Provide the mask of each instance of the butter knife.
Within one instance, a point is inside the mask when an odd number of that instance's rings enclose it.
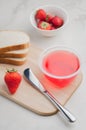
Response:
[[[29,82],[30,83],[37,89],[42,93],[51,101],[53,105],[55,105],[56,108],[65,116],[68,121],[72,123],[76,121],[76,118],[72,115],[74,114],[72,114],[64,107],[56,100],[52,94],[51,94],[46,90],[45,89],[36,77],[33,73],[31,69],[29,68],[28,68],[24,70],[24,75]]]

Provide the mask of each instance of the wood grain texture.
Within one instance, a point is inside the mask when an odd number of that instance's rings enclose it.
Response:
[[[82,80],[82,73],[79,74],[73,82],[69,85],[65,87],[61,88],[48,80],[42,73],[39,68],[38,63],[39,57],[42,50],[36,47],[30,46],[29,50],[28,59],[26,63],[24,65],[20,66],[9,65],[1,64],[0,67],[0,81],[1,79],[0,84],[0,94],[5,97],[20,105],[25,108],[34,112],[41,115],[51,115],[56,113],[57,111],[57,110],[47,98],[42,94],[31,86],[25,79],[23,75],[23,71],[27,68],[30,67],[34,73],[43,85],[58,101],[63,105],[67,102],[72,95],[78,87],[79,87]],[[6,70],[6,68],[14,68],[18,70],[22,75],[23,76],[22,81],[17,91],[14,95],[10,95],[7,88],[5,83],[4,81],[4,77]]]

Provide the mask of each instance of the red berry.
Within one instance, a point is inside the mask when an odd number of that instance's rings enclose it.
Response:
[[[52,18],[52,24],[56,27],[61,27],[63,24],[63,19],[57,16],[56,16]]]
[[[35,17],[37,21],[38,19],[41,20],[45,20],[46,18],[46,12],[42,9],[38,9],[40,10],[37,10]]]
[[[51,30],[57,29],[53,26],[51,26]]]
[[[5,82],[7,86],[10,93],[13,94],[17,91],[18,88],[22,78],[20,74],[16,71],[13,69],[12,70],[8,70],[4,77]]]
[[[52,15],[48,14],[46,16],[46,20],[45,18],[46,22],[49,22],[50,23],[53,17]]]
[[[38,28],[45,30],[51,30],[51,24],[48,23],[44,21],[39,21],[38,24]]]

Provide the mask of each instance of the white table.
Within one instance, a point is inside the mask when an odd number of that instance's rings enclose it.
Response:
[[[83,81],[79,88],[77,90],[73,95],[65,106],[76,116],[77,120],[74,124],[70,124],[66,122],[61,118],[59,113],[55,115],[46,117],[38,115],[21,107],[5,98],[1,96],[0,97],[0,130],[48,130],[46,129],[53,130],[70,130],[84,130],[86,127],[86,79],[85,81],[86,75],[86,35],[86,0],[74,0],[76,1],[70,0],[54,0],[50,1],[42,0],[0,0],[0,30],[8,30],[12,29],[17,30],[22,30],[28,33],[29,33],[31,39],[31,43],[44,49],[45,48],[54,45],[62,45],[74,48],[78,51],[81,56],[82,60]],[[37,7],[41,5],[45,5],[46,4],[54,4],[58,6],[60,6],[66,9],[69,15],[69,22],[65,30],[64,29],[62,33],[60,33],[55,37],[50,38],[46,38],[41,36],[33,30],[31,25],[30,23],[29,16],[32,10]]]

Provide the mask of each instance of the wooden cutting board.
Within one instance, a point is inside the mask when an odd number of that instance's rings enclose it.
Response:
[[[39,68],[38,63],[39,56],[42,51],[42,50],[36,47],[33,47],[31,44],[29,51],[28,60],[24,65],[20,66],[16,66],[4,64],[0,64],[0,94],[5,97],[22,106],[23,107],[28,109],[38,114],[43,115],[51,115],[56,113],[57,111],[57,110],[47,98],[42,94],[31,86],[25,79],[23,75],[23,72],[26,68],[31,67],[32,70],[37,77],[47,90],[51,93],[52,93],[55,98],[63,105],[67,102],[72,95],[78,87],[79,87],[82,80],[82,74],[80,73],[73,82],[69,85],[65,87],[61,88],[48,80],[42,73]],[[14,95],[10,95],[7,88],[5,83],[4,80],[4,76],[7,68],[14,68],[18,70],[22,75],[23,76],[22,81],[17,91]]]

